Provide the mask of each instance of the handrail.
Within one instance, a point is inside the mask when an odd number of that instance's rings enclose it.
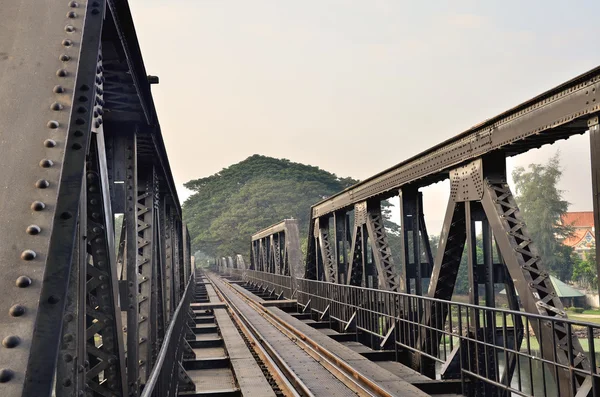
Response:
[[[189,306],[191,294],[192,286],[195,281],[195,276],[193,273],[188,281],[188,282],[183,296],[173,315],[172,320],[166,333],[155,364],[141,395],[141,397],[151,397],[153,393],[162,371],[164,363],[166,359],[175,328],[180,328],[182,325],[180,320],[180,316],[186,313],[182,314],[182,306]]]

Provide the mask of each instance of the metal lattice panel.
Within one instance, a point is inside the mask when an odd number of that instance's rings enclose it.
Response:
[[[381,207],[378,202],[375,207],[369,206],[367,214],[367,220],[366,224],[370,239],[373,254],[378,274],[379,288],[391,291],[399,291],[400,287],[398,274],[393,262],[392,255],[389,245],[381,211]]]
[[[562,303],[558,297],[550,280],[549,275],[541,263],[541,259],[533,242],[528,234],[527,228],[517,205],[508,185],[505,181],[493,181],[486,179],[482,203],[495,235],[498,244],[522,303],[526,311],[552,317],[566,317]],[[531,324],[538,338],[548,342],[541,346],[544,357],[551,358],[555,355],[559,363],[568,364],[571,356],[574,367],[589,370],[590,364],[578,340],[573,338],[570,342],[566,327],[558,323],[550,328],[535,323]],[[559,371],[558,376],[563,378],[561,385],[561,393],[568,395],[571,389],[570,382],[570,374],[566,371]],[[576,377],[579,387],[583,383],[584,377]]]

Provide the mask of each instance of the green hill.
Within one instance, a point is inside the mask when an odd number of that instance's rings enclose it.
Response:
[[[284,219],[294,218],[299,220],[301,239],[305,241],[307,233],[311,205],[355,183],[355,179],[338,177],[317,167],[259,155],[254,155],[241,162],[230,166],[213,175],[187,182],[185,186],[195,192],[183,205],[184,218],[187,223],[192,241],[192,252],[199,251],[211,257],[241,253],[247,258],[249,251],[251,235],[259,230]]]

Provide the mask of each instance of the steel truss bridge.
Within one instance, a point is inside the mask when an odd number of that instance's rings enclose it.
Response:
[[[253,235],[249,261],[237,253],[215,261],[219,274],[196,271],[150,88],[159,79],[146,73],[127,0],[43,0],[27,2],[0,0],[0,136],[4,171],[0,175],[0,258],[3,319],[0,323],[0,396],[16,396],[346,396],[503,395],[600,396],[598,357],[600,326],[569,320],[537,252],[506,179],[506,158],[589,130],[591,147],[595,224],[600,225],[599,189],[600,175],[600,67],[587,72],[313,206],[305,258],[302,254],[297,221],[285,220]],[[424,220],[421,187],[450,178],[452,188],[437,254],[432,253]],[[394,264],[382,215],[381,202],[399,195],[402,245],[400,264]],[[468,255],[469,303],[451,301],[462,254]],[[507,290],[508,308],[494,308],[497,283]],[[484,260],[476,259],[476,226],[482,230]]]

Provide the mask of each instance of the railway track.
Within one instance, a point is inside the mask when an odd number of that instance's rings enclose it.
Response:
[[[206,277],[215,289],[218,296],[226,303],[231,316],[256,352],[265,368],[268,368],[280,389],[282,395],[323,396],[337,395],[346,396],[425,396],[429,395],[418,388],[392,374],[356,353],[332,340],[328,343],[317,340],[308,332],[299,329],[297,324],[281,316],[260,298],[235,284],[222,279],[218,275],[211,274]]]

